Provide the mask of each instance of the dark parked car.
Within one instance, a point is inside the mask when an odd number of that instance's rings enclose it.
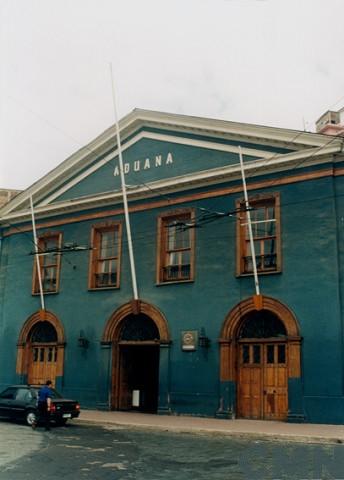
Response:
[[[37,400],[40,387],[25,385],[14,385],[9,387],[0,393],[0,417],[4,417],[19,420],[24,420],[29,425],[36,423],[37,417]],[[80,413],[80,406],[77,401],[63,398],[56,390],[52,389],[51,420],[60,425],[65,424],[69,419],[78,417]]]

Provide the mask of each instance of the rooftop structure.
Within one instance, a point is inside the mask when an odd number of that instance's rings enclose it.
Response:
[[[316,122],[316,132],[328,135],[339,136],[344,136],[344,108],[336,111],[329,110],[322,115]]]

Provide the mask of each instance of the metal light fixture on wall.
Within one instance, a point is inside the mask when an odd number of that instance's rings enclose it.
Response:
[[[78,339],[78,343],[79,347],[84,348],[88,348],[89,344],[89,340],[84,336],[84,332],[81,330],[80,329],[80,334]]]
[[[198,343],[201,348],[209,348],[210,346],[210,339],[206,336],[204,327],[203,329],[202,327],[198,338]]]

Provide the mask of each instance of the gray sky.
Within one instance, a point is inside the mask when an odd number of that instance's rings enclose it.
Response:
[[[0,188],[26,188],[112,124],[113,116],[109,63],[112,62],[115,74],[120,118],[136,107],[156,110],[289,128],[314,130],[314,121],[327,109],[338,109],[344,106],[344,26],[344,0],[39,0],[0,0]]]

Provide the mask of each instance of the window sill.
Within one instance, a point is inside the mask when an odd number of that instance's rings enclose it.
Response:
[[[59,291],[53,291],[55,292],[49,291],[43,291],[43,294],[44,296],[49,295],[55,295],[59,293]],[[34,292],[33,291],[32,296],[40,296],[40,292]]]
[[[109,287],[90,287],[89,286],[88,291],[92,292],[96,291],[113,290],[118,290],[121,288],[118,286],[113,286]]]
[[[190,279],[186,280],[181,280],[165,281],[161,281],[156,283],[157,288],[158,287],[161,286],[178,284],[193,283],[194,281],[194,279]]]
[[[282,270],[280,268],[279,270],[269,271],[259,271],[257,272],[258,276],[263,276],[270,275],[281,274],[282,272]],[[247,277],[253,277],[254,275],[253,271],[252,273],[242,273],[236,274],[236,278]]]

